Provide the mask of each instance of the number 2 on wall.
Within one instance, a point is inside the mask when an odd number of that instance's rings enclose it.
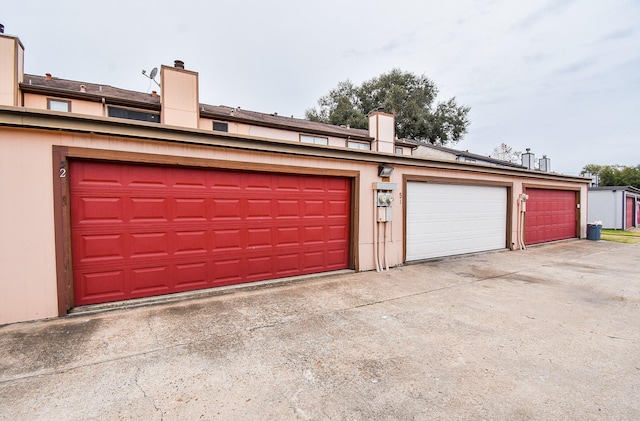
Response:
[[[59,177],[62,178],[66,178],[66,172],[67,172],[66,168],[63,167],[59,169],[60,173]]]

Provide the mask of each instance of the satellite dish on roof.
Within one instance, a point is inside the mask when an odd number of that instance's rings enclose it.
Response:
[[[156,85],[160,87],[160,85],[155,79],[156,76],[158,72],[158,68],[156,67],[154,67],[151,71],[149,75],[147,75],[146,70],[143,69],[142,72],[143,75],[155,83],[156,83]]]

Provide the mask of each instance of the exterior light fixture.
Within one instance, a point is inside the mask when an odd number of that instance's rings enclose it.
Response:
[[[381,177],[390,177],[394,169],[394,168],[388,165],[382,164],[384,165],[380,165],[378,169],[378,176]]]

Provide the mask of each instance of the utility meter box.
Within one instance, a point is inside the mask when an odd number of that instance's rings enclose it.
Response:
[[[374,182],[372,187],[374,191],[374,198],[376,209],[376,218],[377,222],[388,222],[392,221],[392,203],[394,199],[393,194],[393,190],[397,189],[397,183],[381,182]]]

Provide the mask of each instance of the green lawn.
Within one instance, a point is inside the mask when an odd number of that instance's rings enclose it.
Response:
[[[605,241],[609,241],[632,244],[640,243],[640,232],[636,231],[628,231],[616,230],[602,229],[601,239]]]

